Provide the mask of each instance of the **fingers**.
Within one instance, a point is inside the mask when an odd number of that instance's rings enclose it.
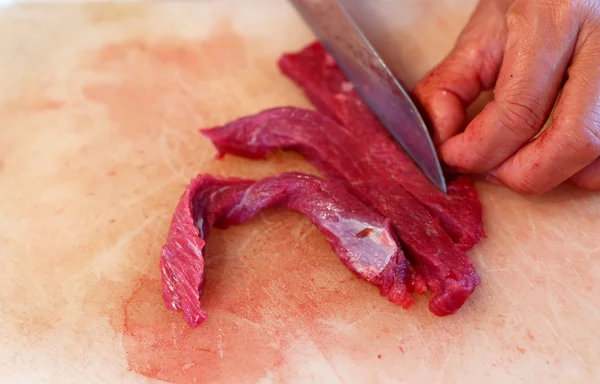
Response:
[[[574,49],[578,31],[578,24],[572,12],[553,12],[542,8],[549,7],[548,2],[536,2],[525,0],[517,0],[507,14],[508,32],[503,61],[495,88],[495,100],[488,104],[484,109],[469,125],[465,131],[449,140],[441,148],[441,155],[446,163],[461,170],[476,173],[486,172],[497,167],[515,153],[539,132],[549,116],[563,81],[565,71]]]
[[[504,2],[484,0],[479,4],[452,52],[436,67],[429,72],[415,87],[414,94],[429,116],[432,125],[434,142],[439,145],[464,128],[467,122],[466,108],[475,100],[482,90],[490,89],[494,83],[501,63],[506,31],[504,15],[507,7]]]
[[[573,176],[570,180],[571,183],[581,188],[589,190],[600,190],[600,157],[593,162],[585,168]]]
[[[541,136],[518,151],[514,156],[499,167],[494,176],[502,183],[519,192],[531,194],[542,193],[569,179],[576,184],[589,189],[600,189],[599,163],[600,151],[600,35],[586,39],[576,52],[569,73],[569,78],[558,101],[553,117],[553,122]]]

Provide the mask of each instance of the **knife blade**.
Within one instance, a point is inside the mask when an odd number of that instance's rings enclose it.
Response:
[[[406,91],[390,70],[349,13],[338,0],[290,0],[302,18],[334,59],[344,73],[353,84],[365,102],[393,137],[435,186],[446,194],[446,184],[439,159],[425,123],[420,113]]]

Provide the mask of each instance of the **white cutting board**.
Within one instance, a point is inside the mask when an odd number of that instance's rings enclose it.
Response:
[[[111,4],[39,4],[15,6],[0,10],[0,315],[0,382],[171,382],[466,383],[542,382],[547,383],[587,383],[600,380],[600,262],[600,196],[565,187],[542,197],[525,198],[497,186],[478,182],[489,237],[469,253],[483,281],[461,312],[446,318],[437,318],[427,311],[427,296],[406,312],[379,296],[375,288],[354,278],[331,251],[322,235],[301,215],[279,210],[269,211],[244,226],[211,233],[207,249],[207,282],[203,302],[210,318],[194,331],[187,327],[179,314],[166,312],[160,294],[158,260],[173,210],[187,182],[198,172],[259,178],[287,170],[315,172],[299,155],[283,152],[264,162],[229,157],[215,162],[213,148],[196,130],[270,107],[285,105],[309,106],[300,91],[278,73],[275,62],[283,51],[300,49],[312,36],[286,2],[262,0]],[[473,1],[372,1],[371,19],[362,22],[402,79],[410,85],[447,53],[474,5]]]

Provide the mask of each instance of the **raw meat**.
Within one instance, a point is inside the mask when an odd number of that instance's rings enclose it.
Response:
[[[202,132],[214,142],[221,154],[229,153],[254,158],[262,158],[278,147],[300,152],[331,180],[295,173],[288,173],[256,182],[250,180],[217,178],[209,175],[199,176],[192,182],[182,197],[174,214],[167,242],[160,253],[164,303],[172,310],[182,309],[186,323],[197,327],[207,316],[200,303],[204,284],[204,241],[211,227],[223,228],[249,220],[263,209],[274,206],[286,207],[306,214],[326,237],[334,251],[353,273],[379,287],[380,293],[405,308],[413,303],[411,292],[423,292],[428,288],[435,294],[428,307],[435,314],[441,316],[453,313],[460,308],[479,283],[479,279],[465,252],[484,237],[481,206],[470,178],[462,176],[450,180],[447,196],[438,191],[391,138],[320,44],[315,43],[295,54],[284,55],[279,63],[281,70],[302,88],[320,112],[289,108],[276,108]],[[397,238],[399,238],[412,264],[404,256]]]
[[[425,176],[393,140],[348,81],[335,62],[320,43],[316,42],[297,53],[284,55],[278,63],[282,72],[300,86],[319,111],[328,115],[339,121],[344,126],[358,139],[365,143],[364,148],[377,166],[387,170],[389,177],[398,180],[410,194],[422,204],[439,222],[456,243],[464,250],[470,249],[485,236],[482,218],[482,209],[470,177],[461,176],[449,183],[447,196],[440,192]]]
[[[236,120],[224,126],[201,131],[210,138],[221,153],[228,153],[255,158],[265,157],[276,148],[292,149],[302,154],[330,179],[339,180],[356,196],[383,216],[388,217],[418,273],[423,276],[428,286],[435,295],[429,306],[432,312],[440,316],[451,314],[458,310],[479,283],[479,279],[468,257],[452,240],[440,225],[420,203],[404,189],[400,178],[390,178],[389,169],[379,164],[379,157],[374,156],[363,139],[355,137],[348,129],[322,113],[294,108],[276,108]]]
[[[166,307],[173,311],[179,309],[183,310],[183,318],[190,326],[195,327],[206,319],[207,314],[201,307],[200,300],[205,282],[203,249],[208,231],[219,218],[226,212],[230,211],[242,198],[247,188],[252,185],[252,181],[219,179],[209,176],[198,176],[189,185],[180,199],[173,216],[167,240],[161,251],[160,265],[162,280],[162,294]]]
[[[192,181],[181,198],[174,214],[167,241],[161,252],[162,295],[168,309],[174,310],[181,309],[185,320],[193,328],[206,319],[206,313],[200,304],[204,283],[204,264],[203,247],[211,227],[224,228],[247,221],[266,208],[279,206],[305,213],[326,237],[331,247],[349,269],[359,277],[379,287],[381,294],[387,296],[389,300],[407,308],[413,303],[407,285],[418,279],[405,258],[387,219],[379,215],[363,204],[340,184],[313,176],[296,173],[286,173],[255,182],[249,180],[216,178],[210,175],[200,175]]]

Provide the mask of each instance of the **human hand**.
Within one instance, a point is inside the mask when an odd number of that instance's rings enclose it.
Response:
[[[415,96],[430,116],[435,141],[444,162],[462,172],[485,173],[488,177],[522,193],[531,194],[543,193],[567,180],[583,188],[600,190],[600,0],[481,0],[453,49],[446,59],[423,78],[415,89]],[[494,99],[467,125],[466,109],[482,91],[494,88]],[[548,128],[534,140],[550,117]]]

